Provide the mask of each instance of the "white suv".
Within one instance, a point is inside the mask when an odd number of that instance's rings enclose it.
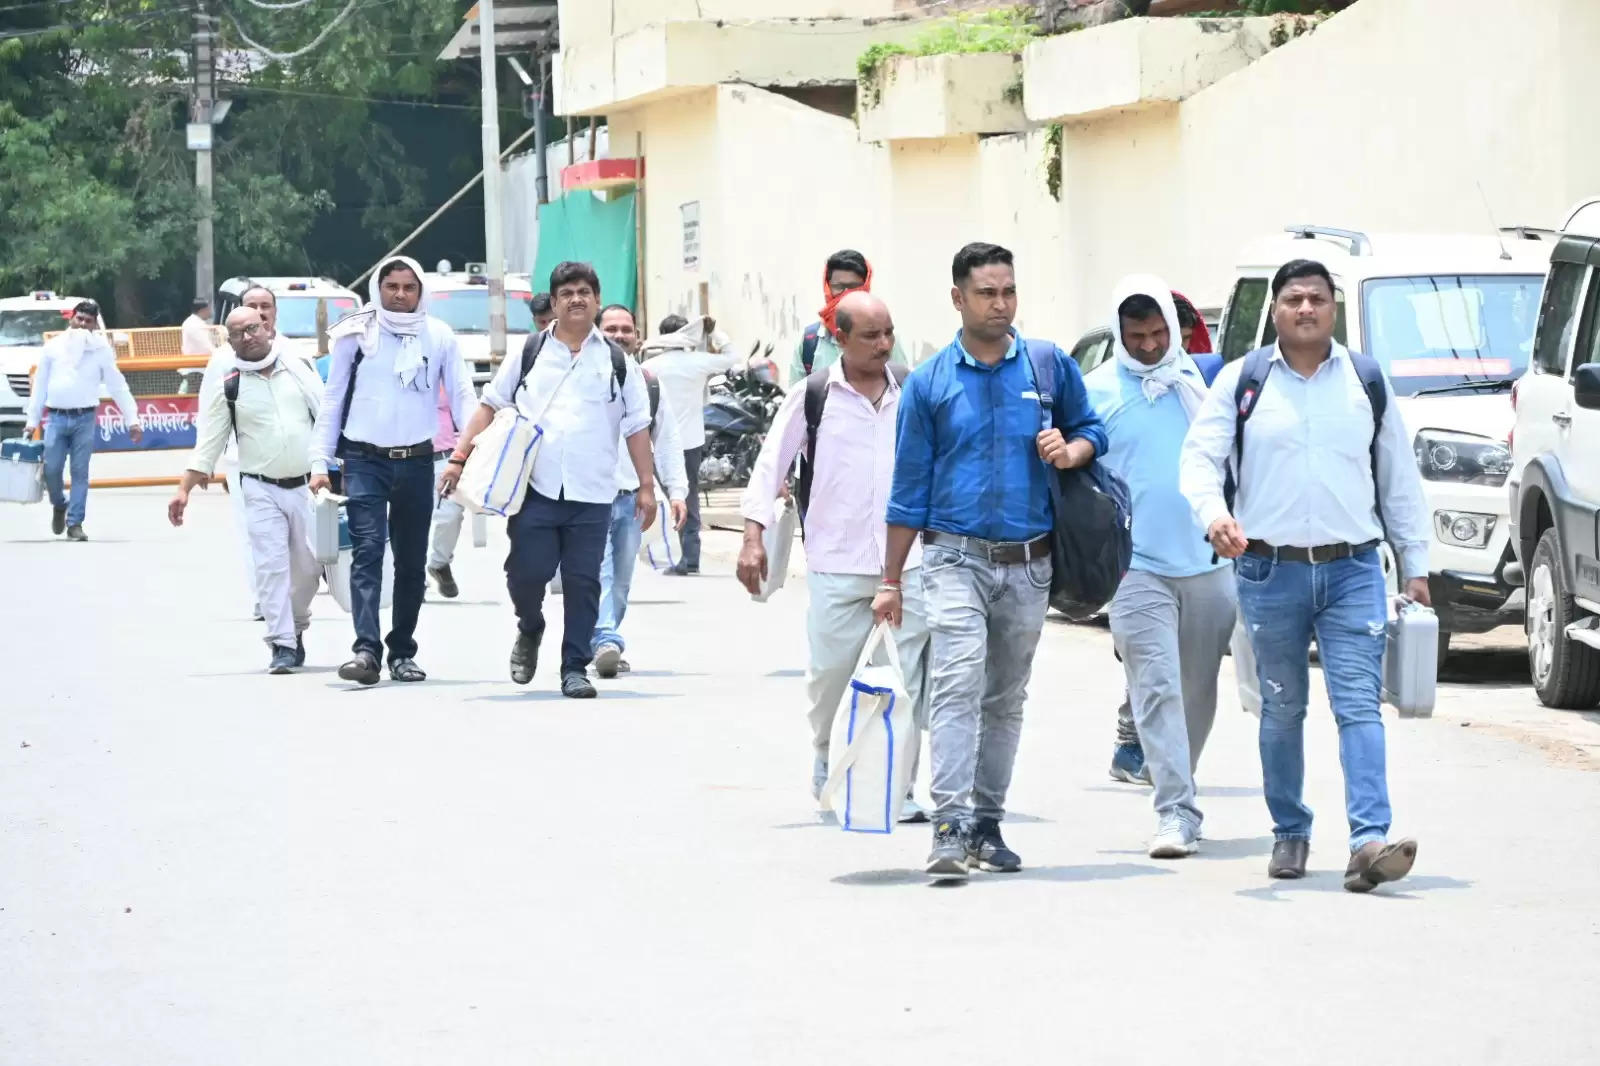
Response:
[[[1507,230],[1504,236],[1385,236],[1314,226],[1293,226],[1287,233],[1248,249],[1226,308],[1219,351],[1228,362],[1276,339],[1270,313],[1270,277],[1292,258],[1323,262],[1336,280],[1336,336],[1341,343],[1372,356],[1385,369],[1397,398],[1397,411],[1413,440],[1431,514],[1430,588],[1440,623],[1440,654],[1447,650],[1450,632],[1475,633],[1522,621],[1522,596],[1503,571],[1512,558],[1505,486],[1511,468],[1509,442],[1513,411],[1508,395],[1515,379],[1528,368],[1539,298],[1552,247],[1528,229]]]
[[[471,367],[474,384],[480,389],[491,379],[496,368],[490,353],[488,276],[482,264],[468,264],[465,271],[444,270],[427,274],[429,296],[426,311],[450,325],[456,334],[461,352]],[[530,301],[533,295],[528,275],[507,274],[505,278],[506,348],[508,355],[519,357],[526,337],[535,330]]]
[[[1540,700],[1551,707],[1581,709],[1600,705],[1600,199],[1580,204],[1569,217],[1553,255],[1542,300],[1533,363],[1514,391],[1513,475],[1509,495],[1516,553],[1527,578],[1527,624],[1532,680]]]
[[[37,364],[44,342],[44,333],[64,330],[66,318],[82,297],[60,296],[50,291],[37,291],[25,296],[0,299],[0,439],[20,437],[25,427],[25,411],[31,392],[31,374]]]
[[[312,361],[318,358],[317,310],[319,302],[326,307],[326,324],[330,326],[361,308],[363,302],[357,294],[334,280],[326,277],[292,276],[255,277],[239,276],[224,281],[218,288],[214,320],[222,324],[229,313],[239,307],[245,292],[254,287],[264,288],[273,294],[277,305],[277,334],[287,342],[290,351]]]

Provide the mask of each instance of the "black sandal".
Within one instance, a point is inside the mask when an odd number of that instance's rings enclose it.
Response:
[[[412,658],[403,658],[392,661],[389,665],[390,677],[397,682],[421,682],[426,680],[427,675]]]

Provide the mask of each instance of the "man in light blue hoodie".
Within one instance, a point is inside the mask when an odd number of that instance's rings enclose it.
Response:
[[[1235,624],[1237,591],[1227,563],[1216,558],[1178,485],[1179,458],[1190,423],[1207,395],[1203,375],[1181,344],[1179,321],[1168,285],[1152,275],[1124,278],[1115,290],[1111,325],[1115,356],[1086,377],[1089,401],[1104,423],[1111,444],[1102,460],[1126,480],[1133,498],[1133,562],[1110,608],[1111,631],[1126,673],[1130,699],[1154,790],[1158,827],[1149,849],[1151,858],[1182,858],[1197,850],[1202,816],[1197,804],[1193,772],[1215,717],[1218,672]]]

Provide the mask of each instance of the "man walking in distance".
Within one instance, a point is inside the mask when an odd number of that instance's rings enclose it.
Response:
[[[89,474],[102,384],[111,393],[135,445],[144,438],[131,391],[118,367],[113,348],[98,331],[100,311],[94,300],[83,300],[76,305],[65,332],[44,345],[35,376],[25,424],[25,434],[31,438],[48,411],[50,417],[45,432],[45,480],[52,506],[52,532],[80,542],[89,540],[83,529],[89,485]],[[70,456],[71,478],[70,501],[64,489],[63,472]]]
[[[330,366],[311,453],[312,493],[329,486],[328,464],[337,457],[341,462],[353,552],[351,594],[356,635],[353,658],[340,667],[339,677],[365,685],[377,684],[385,642],[391,679],[400,682],[421,682],[427,677],[416,661],[415,631],[426,584],[425,568],[432,506],[434,437],[438,422],[436,395],[443,382],[457,424],[465,424],[475,404],[471,381],[451,328],[424,312],[424,272],[412,258],[394,256],[379,267],[370,283],[370,305],[330,329]],[[385,641],[380,638],[380,609],[385,542],[392,543],[394,564],[392,627]]]
[[[533,295],[528,301],[536,332],[546,330],[555,319],[555,315],[550,294],[546,292],[541,292]]]
[[[836,308],[847,293],[858,291],[871,291],[872,269],[862,253],[853,249],[843,249],[830,256],[825,263],[823,283],[824,305],[819,312],[819,319],[806,327],[797,343],[788,378],[791,386],[817,370],[829,368],[840,360],[841,348],[835,339],[837,331]],[[897,341],[891,351],[890,364],[905,366],[907,361]]]
[[[215,339],[211,326],[212,311],[210,300],[203,298],[196,298],[191,305],[191,313],[182,323],[180,329],[180,353],[185,356],[210,357],[216,348]]]
[[[171,524],[181,527],[192,489],[209,481],[230,435],[238,439],[240,477],[236,491],[244,500],[248,517],[249,553],[255,570],[256,598],[266,622],[271,674],[288,674],[305,662],[302,634],[309,623],[311,603],[319,587],[322,570],[312,553],[308,455],[323,386],[319,376],[300,359],[273,354],[272,340],[258,312],[242,306],[229,314],[226,325],[235,364],[218,388],[208,390],[197,447],[168,510]]]
[[[616,496],[613,500],[600,573],[601,592],[593,646],[594,664],[598,677],[609,680],[632,669],[623,656],[627,646],[619,630],[628,606],[631,583],[642,539],[642,530],[637,512],[637,498],[640,482],[625,444],[619,450],[616,472]],[[681,529],[686,518],[687,477],[670,403],[645,367],[636,369],[644,377],[651,402],[651,446],[657,474],[668,496],[674,529]],[[598,324],[603,334],[631,357],[635,357],[642,339],[631,310],[617,303],[602,309]]]
[[[1046,464],[1063,469],[1085,466],[1107,447],[1104,430],[1091,409],[1076,362],[1053,344],[1024,341],[1012,328],[1018,306],[1012,253],[997,245],[977,243],[962,248],[954,257],[952,299],[963,325],[951,344],[913,371],[901,396],[883,585],[874,602],[875,618],[897,620],[903,615],[903,569],[919,532],[925,545],[920,578],[930,632],[929,701],[934,836],[927,871],[936,878],[966,877],[970,864],[989,871],[1016,872],[1022,863],[1000,835],[1034,652],[1045,620],[1052,575],[1050,534],[1053,523]],[[1050,366],[1055,386],[1047,410],[1042,403],[1038,366]]]
[[[741,503],[746,529],[736,574],[752,595],[758,593],[768,573],[763,531],[776,520],[775,505],[797,456],[804,455],[810,472],[805,514],[809,642],[808,697],[813,749],[812,794],[818,798],[828,777],[830,740],[835,713],[850,682],[853,668],[874,625],[873,603],[884,567],[887,530],[882,519],[890,497],[902,373],[888,368],[895,330],[888,307],[865,291],[849,293],[836,307],[837,343],[843,358],[790,390],[766,436]],[[902,569],[912,572],[901,606],[896,642],[919,729],[926,726],[925,684],[928,632],[917,574],[920,553],[913,548]],[[926,813],[907,796],[900,820],[926,821]]]
[[[1153,782],[1157,829],[1148,849],[1151,858],[1179,859],[1197,851],[1202,816],[1196,800],[1194,771],[1215,718],[1218,673],[1235,624],[1236,600],[1232,575],[1208,546],[1178,485],[1179,458],[1189,425],[1207,398],[1202,372],[1180,344],[1180,322],[1170,291],[1157,277],[1135,275],[1120,282],[1113,293],[1111,323],[1115,358],[1095,369],[1085,380],[1091,403],[1104,424],[1109,446],[1104,462],[1127,482],[1132,498],[1133,559],[1109,610],[1114,643],[1126,675],[1129,699],[1143,747],[1144,767]]]
[[[587,677],[600,598],[600,568],[617,488],[618,439],[624,440],[639,486],[634,508],[642,529],[649,530],[655,516],[647,386],[637,366],[595,326],[600,294],[599,277],[588,263],[562,262],[553,271],[549,282],[558,317],[548,332],[532,335],[521,360],[507,359],[483,393],[481,403],[462,429],[461,439],[439,484],[440,494],[452,492],[475,440],[500,409],[516,404],[527,417],[536,418],[545,431],[522,507],[507,523],[512,547],[505,563],[508,587],[518,618],[518,634],[509,659],[512,681],[525,686],[535,674],[539,646],[546,626],[542,606],[547,586],[560,567],[564,588],[564,630],[561,661],[561,692],[569,698],[593,698],[597,692]]]
[[[1388,843],[1392,815],[1388,796],[1384,729],[1379,706],[1386,617],[1386,585],[1377,546],[1386,537],[1393,546],[1408,598],[1427,605],[1429,528],[1420,479],[1406,430],[1379,364],[1334,341],[1335,301],[1333,280],[1322,264],[1298,259],[1282,266],[1270,285],[1277,342],[1226,366],[1185,441],[1179,481],[1216,553],[1235,562],[1239,602],[1256,658],[1261,700],[1260,744],[1265,798],[1274,822],[1275,844],[1267,872],[1275,878],[1302,878],[1306,869],[1313,815],[1302,799],[1304,768],[1303,724],[1309,696],[1308,651],[1314,634],[1338,731],[1350,833],[1345,889],[1360,893],[1409,873],[1418,847],[1413,839]],[[1231,461],[1238,488],[1235,500],[1225,497],[1224,473]]]

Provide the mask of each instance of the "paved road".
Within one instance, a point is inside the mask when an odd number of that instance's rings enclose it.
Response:
[[[331,675],[350,639],[347,619],[323,596],[304,675],[268,678],[224,504],[198,494],[188,529],[165,528],[162,492],[121,491],[92,499],[85,546],[50,539],[43,509],[0,508],[5,696],[0,732],[0,1062],[28,1066],[608,1063],[1119,1062],[1510,1064],[1596,1061],[1600,1051],[1600,780],[1596,718],[1538,710],[1514,650],[1461,656],[1436,719],[1390,723],[1396,830],[1422,840],[1416,876],[1369,898],[1342,893],[1343,832],[1334,729],[1320,700],[1309,729],[1309,800],[1320,813],[1308,881],[1273,884],[1263,874],[1270,843],[1249,717],[1227,706],[1201,767],[1208,839],[1199,858],[1170,865],[1147,860],[1148,793],[1105,780],[1119,679],[1103,630],[1051,624],[1040,654],[1007,832],[1028,870],[941,889],[923,883],[924,828],[884,838],[846,835],[814,815],[801,698],[803,585],[755,606],[725,577],[641,578],[628,624],[637,671],[588,704],[556,698],[548,666],[527,691],[505,679],[512,624],[498,570],[499,539],[461,559],[462,600],[428,605],[420,634],[428,685],[354,692]]]

